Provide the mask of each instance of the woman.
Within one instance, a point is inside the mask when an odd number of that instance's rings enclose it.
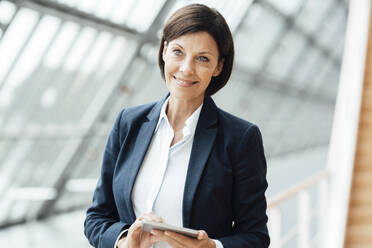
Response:
[[[227,82],[231,73],[234,55],[232,35],[223,17],[215,10],[201,4],[192,4],[177,10],[169,19],[164,27],[159,52],[159,66],[169,92],[167,96],[158,102],[122,110],[118,116],[109,137],[104,154],[101,175],[94,194],[92,206],[88,209],[85,224],[85,234],[92,245],[98,247],[164,247],[256,247],[269,247],[269,238],[266,225],[267,221],[265,191],[267,187],[266,176],[266,165],[261,136],[258,127],[217,108],[210,96],[223,87]],[[153,230],[150,234],[141,230],[142,220],[161,222],[200,230],[197,239],[187,237],[176,233]]]

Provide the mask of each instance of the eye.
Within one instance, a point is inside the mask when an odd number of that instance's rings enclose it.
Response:
[[[210,60],[208,58],[204,56],[200,56],[199,58],[198,56],[198,60],[202,62],[207,62]]]
[[[183,54],[182,53],[181,50],[177,49],[175,49],[172,51],[175,55],[179,56]]]

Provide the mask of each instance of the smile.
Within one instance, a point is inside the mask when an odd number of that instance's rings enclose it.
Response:
[[[176,81],[179,86],[184,87],[190,87],[199,82],[195,81],[187,80],[182,80],[173,76],[173,77]]]

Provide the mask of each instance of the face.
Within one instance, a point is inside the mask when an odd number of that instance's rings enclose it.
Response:
[[[205,92],[211,80],[212,76],[218,76],[222,70],[223,62],[218,60],[219,56],[218,47],[213,37],[208,32],[197,32],[183,35],[173,40],[168,43],[164,42],[163,56],[164,64],[164,71],[166,84],[172,98],[173,97],[182,100],[203,102]]]

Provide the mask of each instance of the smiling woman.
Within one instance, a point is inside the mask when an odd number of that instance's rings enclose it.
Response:
[[[212,77],[216,77],[220,74],[223,67],[223,59],[219,59],[219,54],[218,47],[213,37],[207,32],[196,32],[183,35],[169,42],[165,41],[163,49],[162,58],[164,62],[164,75],[167,87],[170,93],[168,112],[168,116],[174,127],[175,136],[171,144],[172,145],[182,139],[182,129],[184,125],[184,121],[181,117],[176,115],[183,109],[192,114],[202,103],[204,99],[206,90],[210,84]]]
[[[169,92],[164,98],[155,103],[124,109],[119,113],[112,130],[105,150],[100,178],[95,191],[92,206],[88,209],[85,224],[85,233],[91,244],[97,247],[144,248],[186,247],[215,248],[244,247],[267,248],[270,241],[266,225],[267,221],[265,192],[267,187],[266,174],[266,163],[260,131],[256,125],[232,115],[218,108],[210,97],[226,84],[231,74],[234,56],[234,48],[231,32],[222,15],[215,10],[200,4],[192,4],[177,10],[165,24],[159,50],[159,67]],[[142,230],[142,220],[157,222],[199,230],[197,239],[172,232],[155,230],[150,233]]]
[[[202,102],[204,98],[204,94],[210,82],[212,77],[216,77],[220,74],[223,64],[223,59],[219,60],[219,53],[217,45],[212,36],[205,32],[198,32],[184,35],[173,40],[168,43],[164,41],[163,55],[162,56],[165,64],[164,69],[165,78],[167,86],[173,99],[174,98],[186,100],[195,103],[195,106],[199,106]]]
[[[219,56],[214,58],[218,63],[219,68],[221,71],[212,77],[209,86],[206,91],[206,95],[213,95],[226,84],[231,74],[234,58],[234,44],[231,32],[225,20],[219,12],[211,8],[206,9],[197,4],[196,4],[194,5],[190,5],[175,12],[168,20],[163,29],[163,35],[160,42],[158,61],[162,76],[165,77],[164,67],[165,63],[164,56],[164,48],[168,43],[172,41],[176,43],[180,37],[202,32],[210,36],[202,43],[196,43],[200,40],[194,40],[188,39],[190,46],[198,46],[198,49],[194,48],[197,51],[204,55],[203,52],[208,53],[212,56]],[[211,59],[208,56],[200,56],[199,60]],[[175,52],[179,54],[182,53],[182,50]],[[201,38],[200,36],[196,37],[193,38]]]

